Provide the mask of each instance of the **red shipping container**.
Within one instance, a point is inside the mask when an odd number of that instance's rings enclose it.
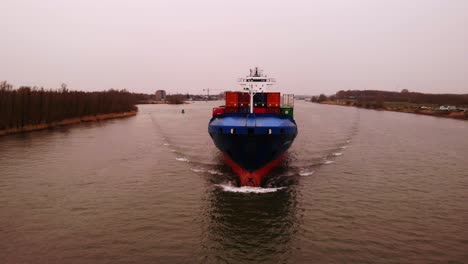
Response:
[[[254,108],[254,113],[261,113],[259,114],[263,113],[266,113],[266,108],[264,108],[256,107],[258,108]]]
[[[224,114],[225,112],[225,108],[219,107],[215,107],[217,108],[213,108],[212,115],[213,117],[219,115]]]
[[[226,107],[225,109],[225,113],[238,113],[239,111],[240,110],[236,107]]]
[[[239,105],[239,93],[237,92],[227,92],[225,93],[226,103],[226,107],[238,107]]]
[[[250,106],[250,97],[249,93],[240,93],[239,96],[239,106],[243,107],[248,106]]]
[[[280,107],[281,97],[279,92],[272,92],[267,94],[267,106],[270,107]]]
[[[280,114],[280,108],[278,107],[270,107],[266,108],[266,113]]]

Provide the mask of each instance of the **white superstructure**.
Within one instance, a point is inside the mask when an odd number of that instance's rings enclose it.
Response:
[[[257,67],[253,68],[255,69],[250,69],[250,75],[245,78],[240,78],[238,83],[242,86],[242,90],[249,93],[250,97],[250,113],[253,113],[253,109],[254,105],[253,100],[255,93],[262,93],[267,91],[267,88],[275,84],[275,79],[267,77],[266,75],[263,75],[263,70],[261,70]]]

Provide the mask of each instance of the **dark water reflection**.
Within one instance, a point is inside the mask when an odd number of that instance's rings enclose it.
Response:
[[[248,195],[240,193],[227,192],[215,187],[209,197],[212,206],[208,209],[209,219],[203,245],[202,262],[213,263],[227,263],[286,262],[291,251],[291,241],[297,231],[297,218],[295,192],[290,190],[282,190],[266,194]]]
[[[285,161],[270,174],[265,185],[267,193],[247,193],[235,187],[236,177],[224,163],[207,133],[207,124],[211,108],[218,103],[202,103],[178,106],[160,105],[142,105],[137,117],[74,126],[0,138],[0,263],[343,263],[468,263],[468,161],[468,122],[407,114],[320,105],[297,101],[295,112],[299,134]]]

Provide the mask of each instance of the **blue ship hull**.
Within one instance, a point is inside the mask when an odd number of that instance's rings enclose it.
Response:
[[[263,177],[273,166],[277,164],[291,145],[297,135],[297,127],[295,121],[291,118],[285,115],[271,114],[245,114],[235,113],[215,116],[210,120],[208,129],[210,135],[218,149],[223,152],[227,162],[240,177],[241,185],[250,185],[257,186],[261,185]]]

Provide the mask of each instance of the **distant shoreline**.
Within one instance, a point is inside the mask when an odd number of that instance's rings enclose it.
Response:
[[[149,100],[141,100],[136,103],[138,104],[169,104],[165,101]]]
[[[185,104],[189,104],[189,102],[185,101],[184,101],[180,103],[176,103],[168,101],[164,101],[150,100],[141,100],[136,103],[138,104],[159,104],[176,105]]]
[[[57,122],[48,123],[33,125],[27,125],[20,128],[12,128],[8,129],[0,130],[0,136],[21,133],[34,131],[43,130],[56,127],[64,126],[86,122],[94,122],[111,119],[122,118],[134,116],[137,114],[137,111],[128,111],[130,112],[115,113],[101,114],[84,116],[80,117],[72,118],[65,119]]]
[[[320,104],[334,105],[360,108],[374,110],[379,110],[397,112],[406,113],[410,113],[429,116],[441,117],[454,119],[461,120],[468,120],[468,113],[461,112],[439,111],[432,110],[428,109],[408,108],[401,109],[388,107],[370,108],[359,106],[352,104],[347,104],[344,102],[328,101],[324,101],[319,103]]]

